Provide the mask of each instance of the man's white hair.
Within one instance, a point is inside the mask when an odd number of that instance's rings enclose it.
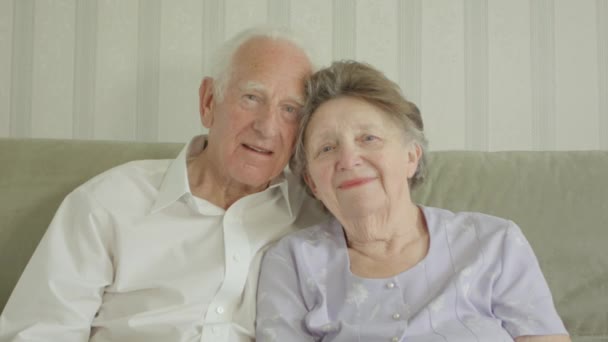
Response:
[[[303,52],[308,59],[314,72],[318,69],[315,59],[308,46],[303,39],[292,31],[286,28],[263,26],[248,29],[241,32],[223,43],[212,56],[209,75],[214,79],[214,93],[217,100],[222,102],[224,93],[232,75],[234,60],[234,56],[240,47],[245,43],[256,38],[267,38],[273,40],[280,40],[290,43]]]

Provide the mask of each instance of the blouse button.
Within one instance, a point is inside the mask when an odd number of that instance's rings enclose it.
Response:
[[[395,283],[394,282],[390,282],[386,284],[386,287],[389,289],[393,289],[395,287]]]
[[[401,317],[399,313],[394,313],[392,316],[393,319],[396,320],[400,319],[400,317]]]

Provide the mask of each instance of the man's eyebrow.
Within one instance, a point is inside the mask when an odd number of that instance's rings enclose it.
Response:
[[[245,83],[240,85],[239,88],[243,91],[258,91],[258,92],[266,94],[267,92],[267,88],[261,83],[254,81],[248,81]],[[290,96],[286,99],[289,101],[294,102],[299,106],[303,106],[305,101],[303,100],[305,99],[300,96]]]
[[[290,96],[289,98],[288,96],[288,101],[290,101],[294,102],[299,106],[303,106],[305,101],[304,100],[302,97],[298,96],[294,97],[295,96]]]
[[[241,85],[239,88],[244,91],[257,91],[265,93],[266,91],[266,87],[262,84],[258,82],[254,81],[247,81],[246,83]]]

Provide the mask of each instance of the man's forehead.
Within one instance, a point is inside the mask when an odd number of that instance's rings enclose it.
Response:
[[[287,40],[281,39],[274,39],[267,37],[254,37],[241,45],[237,50],[232,61],[232,68],[237,72],[242,72],[263,71],[274,70],[279,64],[289,64],[291,71],[302,74],[301,77],[306,78],[313,72],[313,68],[309,59],[304,50]]]

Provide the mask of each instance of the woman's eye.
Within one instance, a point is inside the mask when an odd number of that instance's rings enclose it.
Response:
[[[379,139],[375,136],[371,135],[365,135],[363,138],[364,141],[373,141],[377,139]]]
[[[329,146],[323,146],[320,150],[320,154],[323,153],[329,152],[333,150],[333,146],[327,145]]]
[[[251,94],[247,94],[243,96],[246,97],[244,98],[250,101],[257,101],[258,97],[255,95]]]

